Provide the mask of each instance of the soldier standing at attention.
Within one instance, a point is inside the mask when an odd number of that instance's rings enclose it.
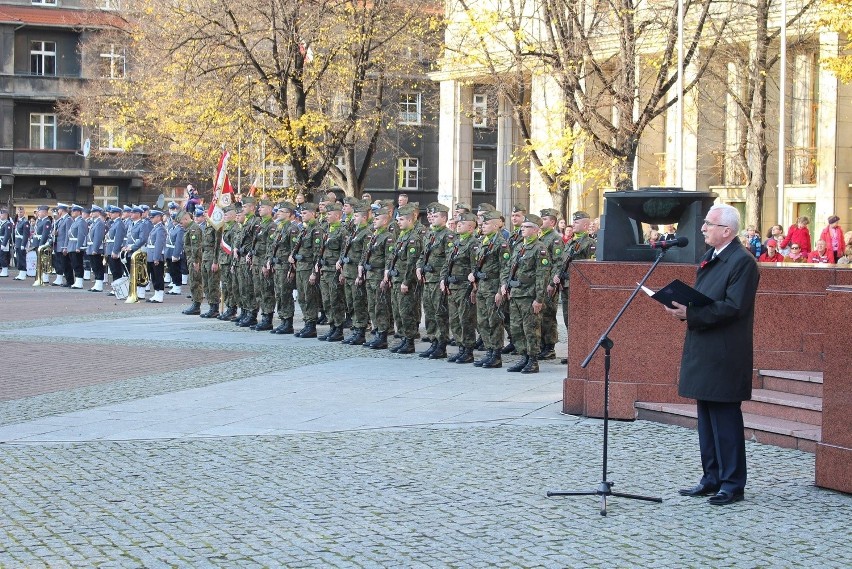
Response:
[[[291,253],[293,231],[297,236],[299,230],[294,220],[295,205],[289,202],[285,202],[280,205],[276,214],[277,222],[276,229],[270,233],[270,244],[267,259],[267,266],[273,273],[274,288],[278,315],[282,323],[270,332],[274,334],[290,334],[294,333],[293,322],[295,307],[293,292],[295,285],[294,277],[290,273],[288,259]]]
[[[268,250],[270,235],[274,230],[275,226],[272,217],[272,204],[270,200],[264,199],[258,202],[258,221],[255,227],[255,233],[251,255],[252,263],[252,274],[257,305],[263,318],[256,324],[249,328],[256,331],[269,331],[273,329],[272,322],[275,306],[274,286],[271,271],[264,271]]]
[[[104,241],[106,230],[104,219],[105,214],[103,209],[97,206],[92,206],[91,211],[92,223],[88,233],[86,254],[89,256],[91,268],[95,278],[93,287],[89,289],[92,292],[102,292],[104,280],[104,266],[103,262],[105,247]]]
[[[170,214],[172,221],[170,225],[167,229],[167,239],[165,255],[167,262],[167,269],[169,273],[171,281],[170,289],[164,294],[173,295],[178,295],[182,294],[182,272],[181,267],[185,262],[184,246],[183,244],[185,231],[180,221],[182,209],[176,208],[171,208],[170,204]]]
[[[316,330],[319,307],[321,299],[315,272],[316,255],[321,245],[321,231],[316,218],[317,205],[306,201],[302,206],[302,213],[303,227],[295,237],[291,236],[292,248],[288,261],[295,270],[299,304],[303,315],[304,327],[294,335],[300,338],[317,338]]]
[[[476,298],[477,327],[481,335],[486,352],[485,356],[473,364],[478,367],[489,368],[502,368],[501,350],[503,346],[503,317],[500,307],[500,282],[508,266],[511,255],[508,242],[503,238],[502,231],[503,218],[499,211],[490,210],[483,213],[482,238],[474,249],[474,261],[473,269],[467,279],[474,287]]]
[[[146,248],[147,256],[148,271],[154,294],[151,298],[146,300],[146,302],[153,303],[162,303],[164,292],[165,256],[166,230],[163,221],[163,212],[158,210],[150,210],[149,217],[152,223],[152,227],[148,237]]]
[[[73,220],[69,228],[68,235],[68,257],[70,260],[71,274],[66,267],[66,279],[71,280],[69,274],[73,276],[74,281],[70,288],[75,289],[83,289],[84,274],[83,259],[85,254],[88,230],[87,224],[82,215],[84,209],[80,206],[75,204],[71,208],[71,216]]]
[[[508,368],[508,372],[535,373],[539,371],[537,355],[541,339],[541,313],[551,272],[551,263],[547,249],[538,239],[542,219],[536,215],[527,214],[522,225],[523,238],[513,255],[508,272],[501,285],[502,298],[509,298],[512,334],[517,347],[523,357],[513,366]]]
[[[541,327],[542,343],[541,348],[537,355],[537,360],[548,360],[555,359],[555,346],[558,341],[558,330],[556,321],[558,301],[555,294],[545,295],[545,304],[542,310],[542,323]],[[542,219],[542,227],[539,239],[547,248],[551,265],[551,272],[559,270],[559,260],[563,257],[564,245],[561,234],[557,229],[559,212],[551,208],[541,210],[540,215]],[[547,293],[554,292],[551,288]]]
[[[236,208],[233,204],[223,208],[224,218],[219,255],[220,277],[222,292],[222,309],[217,319],[222,320],[229,320],[236,315],[237,307],[237,288],[236,277],[234,273],[234,252],[236,220]]]
[[[239,251],[239,247],[242,242],[246,217],[246,208],[238,203],[235,206],[235,223],[232,227],[232,240],[228,242],[233,248],[232,263],[230,268],[231,278],[233,285],[234,306],[238,308],[242,307],[242,278],[241,263]],[[236,323],[246,314],[242,310],[239,315],[235,314],[229,317],[228,320]]]
[[[53,220],[48,214],[50,208],[46,205],[39,205],[37,211],[37,219],[35,225],[35,229],[32,238],[32,249],[38,252],[38,248],[44,245],[51,245],[51,238],[53,226]],[[49,283],[49,275],[45,272],[42,276],[42,284]]]
[[[567,269],[567,264],[576,259],[592,259],[596,250],[596,241],[589,233],[591,221],[589,214],[583,211],[577,211],[572,214],[574,234],[571,240],[566,245],[563,252],[562,258],[557,261],[558,267],[555,266],[551,285],[561,289],[561,298],[563,313],[563,320],[570,342],[569,315],[569,273]],[[561,364],[567,364],[567,358],[563,358]]]
[[[388,347],[387,338],[392,326],[391,315],[390,291],[384,280],[384,271],[388,255],[393,255],[395,236],[389,229],[391,213],[385,206],[375,211],[373,222],[374,230],[369,241],[365,247],[359,268],[359,276],[366,281],[366,285],[368,308],[375,331],[374,337],[363,346],[373,349],[384,349]]]
[[[199,208],[194,211],[194,216],[186,212],[179,219],[184,228],[184,251],[190,271],[189,280],[192,303],[188,308],[181,312],[187,315],[200,315],[200,307],[203,296],[203,285],[201,273],[203,231],[201,226],[204,222],[204,210]]]
[[[419,299],[416,266],[423,249],[422,237],[415,229],[417,209],[408,203],[397,210],[397,221],[400,231],[395,243],[392,257],[386,261],[385,281],[391,284],[392,295],[391,299],[396,308],[395,312],[399,315],[398,330],[401,336],[401,341],[389,350],[393,352],[403,354],[415,353],[414,341],[419,327]]]
[[[358,275],[359,261],[363,255],[364,249],[370,238],[370,209],[369,204],[356,203],[353,207],[351,235],[346,244],[337,265],[344,280],[344,292],[348,309],[352,319],[352,334],[342,342],[353,345],[363,345],[366,340],[366,330],[369,323],[369,316],[365,280]]]
[[[418,262],[417,277],[423,284],[423,311],[425,315],[426,334],[431,340],[431,346],[418,356],[431,359],[442,359],[446,357],[446,346],[449,339],[449,318],[446,299],[440,288],[441,273],[446,263],[449,252],[448,247],[455,235],[447,228],[449,207],[434,201],[427,208],[427,214],[430,227],[423,239],[424,243],[423,252]]]
[[[219,307],[221,296],[219,266],[218,262],[220,247],[221,231],[216,229],[205,216],[206,221],[202,229],[202,257],[201,270],[204,293],[207,299],[209,307],[208,311],[199,316],[203,318],[216,318],[219,314]]]
[[[237,267],[239,288],[240,306],[242,313],[235,323],[238,327],[249,327],[257,324],[257,313],[258,309],[257,298],[254,288],[254,282],[251,269],[252,265],[251,251],[253,250],[253,240],[256,233],[256,227],[259,221],[255,214],[256,204],[255,199],[250,196],[244,196],[242,200],[245,216],[245,220],[242,225],[240,239],[236,251],[239,262]]]
[[[442,273],[441,291],[448,296],[449,321],[451,330],[459,345],[459,350],[457,354],[448,358],[447,362],[464,364],[474,362],[473,350],[476,342],[476,311],[468,292],[468,276],[472,270],[474,245],[478,242],[473,236],[477,221],[476,215],[469,213],[462,213],[457,216],[456,230],[457,234],[454,240],[450,243],[451,251]]]
[[[4,208],[0,210],[0,277],[9,277],[9,267],[12,256],[14,224],[9,217],[8,211]]]
[[[17,207],[17,220],[14,233],[15,239],[14,243],[16,267],[18,273],[14,280],[26,280],[26,256],[30,245],[31,229],[29,220],[23,207]]]
[[[69,205],[62,203],[58,203],[56,207],[58,217],[54,225],[54,237],[53,241],[54,261],[54,268],[57,276],[51,286],[60,286],[69,287],[72,283],[67,281],[65,277],[67,269],[70,269],[70,262],[67,255],[68,251],[68,233],[72,220],[68,213]]]
[[[322,301],[330,330],[325,334],[317,338],[320,340],[334,342],[343,340],[343,326],[346,310],[344,293],[337,272],[336,264],[339,260],[343,249],[347,231],[341,221],[342,211],[341,205],[335,202],[326,204],[326,220],[327,226],[323,234],[320,249],[317,253],[317,269],[315,273],[319,280]]]
[[[122,213],[122,209],[115,206],[110,206],[110,214],[111,222],[107,232],[106,241],[105,254],[112,278],[113,283],[118,279],[123,277],[125,273],[125,267],[121,260],[121,252],[126,236],[126,232],[127,226],[121,218]],[[108,296],[114,296],[115,292],[111,289]]]

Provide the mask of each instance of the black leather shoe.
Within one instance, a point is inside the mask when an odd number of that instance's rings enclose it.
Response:
[[[680,489],[678,493],[682,496],[696,497],[713,495],[719,491],[719,487],[709,485],[699,484],[691,488]]]
[[[525,367],[529,361],[529,357],[525,354],[524,354],[517,363],[507,369],[508,372],[521,372]]]
[[[712,505],[727,505],[744,500],[744,495],[742,492],[736,493],[732,493],[724,491],[720,491],[708,499],[708,503]]]
[[[460,364],[466,364],[474,362],[473,348],[463,348],[461,353],[457,357],[453,363]]]

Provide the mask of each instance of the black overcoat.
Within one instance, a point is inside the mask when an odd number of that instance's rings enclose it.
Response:
[[[753,364],[753,331],[755,298],[759,280],[758,266],[754,257],[736,238],[712,261],[712,249],[704,256],[698,268],[695,288],[713,300],[712,304],[702,307],[689,306],[687,310],[687,330],[682,357],[678,392],[682,397],[715,402],[737,402],[751,399]]]

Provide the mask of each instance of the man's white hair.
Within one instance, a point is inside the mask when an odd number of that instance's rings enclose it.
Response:
[[[710,212],[715,211],[719,211],[719,216],[720,224],[729,227],[735,235],[740,232],[741,218],[738,210],[732,206],[725,204],[716,204],[710,208]]]

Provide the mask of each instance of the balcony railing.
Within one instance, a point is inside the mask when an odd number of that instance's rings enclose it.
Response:
[[[817,160],[816,148],[812,147],[789,147],[785,149],[785,171],[788,183],[795,185],[811,185],[816,184],[817,180],[816,172]]]

